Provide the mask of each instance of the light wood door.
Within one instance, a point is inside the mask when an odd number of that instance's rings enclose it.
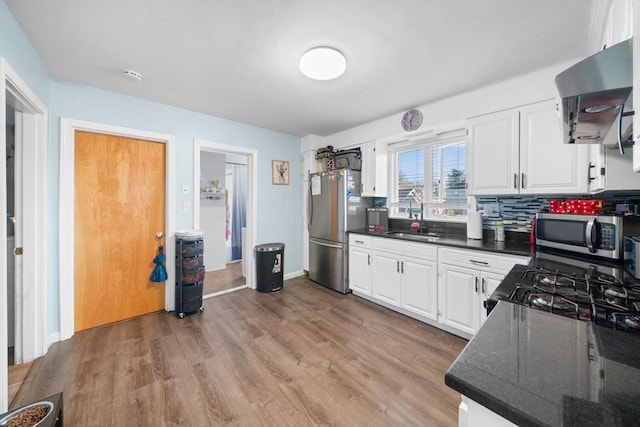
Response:
[[[157,142],[79,131],[75,133],[75,189],[70,191],[75,191],[75,269],[74,298],[75,330],[79,331],[160,310],[164,307],[164,283],[152,283],[149,279],[157,249],[156,233],[165,229],[165,145]]]

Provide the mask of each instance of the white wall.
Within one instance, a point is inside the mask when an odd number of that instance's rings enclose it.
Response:
[[[212,199],[199,199],[200,204],[201,226],[205,233],[205,238],[204,261],[206,271],[210,271],[224,269],[226,265],[225,246],[226,237],[225,233],[226,223],[226,208],[224,196],[218,200]],[[201,176],[200,178],[201,186],[212,186],[211,182],[215,180],[219,181],[223,188],[225,184],[225,155],[216,153],[206,152],[201,152],[200,164]]]
[[[400,123],[404,111],[340,132],[324,137],[320,137],[316,135],[308,135],[304,137],[302,151],[314,150],[322,146],[331,145],[337,148],[378,139],[399,140],[406,139],[404,135],[414,135],[435,128],[459,127],[464,124],[464,119],[475,116],[528,104],[543,100],[557,97],[554,80],[556,75],[583,58],[577,58],[573,60],[564,62],[495,84],[457,95],[439,101],[415,107],[422,111],[424,117],[422,126],[416,131],[408,133],[402,131]]]

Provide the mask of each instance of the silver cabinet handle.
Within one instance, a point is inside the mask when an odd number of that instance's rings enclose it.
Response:
[[[516,189],[517,189],[517,175],[518,174],[514,173],[514,177],[513,188]]]
[[[478,278],[476,275],[475,280],[475,292],[478,292]]]
[[[371,257],[368,253],[368,265],[371,265]]]
[[[524,189],[526,188],[525,181],[525,175],[523,172],[521,175],[521,188]]]
[[[400,273],[400,262],[401,261],[397,260],[397,273]]]
[[[355,243],[364,244],[364,241],[359,240],[355,240]]]
[[[591,185],[591,182],[595,180],[596,179],[595,177],[591,177],[591,169],[595,169],[596,166],[590,162],[589,161],[588,168],[588,185]]]
[[[401,261],[401,273],[404,274],[404,261]]]
[[[479,265],[488,266],[489,264],[488,262],[473,260],[474,259],[470,259],[469,262]]]
[[[483,295],[486,295],[486,280],[483,276],[481,283],[481,290]]]

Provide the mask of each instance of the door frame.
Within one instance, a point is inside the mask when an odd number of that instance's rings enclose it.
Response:
[[[75,159],[75,130],[146,140],[166,144],[165,161],[165,250],[166,260],[174,260],[175,254],[175,137],[171,135],[86,121],[77,120],[63,117],[60,122],[60,176],[59,253],[64,255],[59,258],[60,314],[60,341],[72,337],[75,332],[74,319],[75,302],[74,289],[74,227],[75,221],[74,217]],[[166,266],[168,277],[165,283],[165,311],[172,311],[175,307],[175,286],[169,284],[174,283],[175,271],[174,263],[167,261]]]
[[[16,229],[16,245],[27,249],[16,260],[15,319],[15,363],[23,363],[43,355],[48,347],[47,278],[47,180],[48,144],[47,140],[48,112],[46,107],[4,58],[0,57],[0,120],[6,130],[6,104],[11,105],[16,111],[16,141],[20,146],[22,159],[29,159],[30,168],[16,162],[16,177],[22,188],[16,188],[17,203],[16,210],[20,209],[20,220]],[[8,405],[8,362],[7,351],[6,316],[0,316],[0,359],[0,412],[5,412]],[[6,217],[6,162],[0,162],[0,212]],[[6,223],[4,219],[0,223],[0,271],[6,272]],[[0,279],[0,313],[7,313],[7,274],[1,274]],[[6,158],[6,134],[4,130],[0,134],[0,153]],[[22,269],[22,265],[30,265],[29,269]]]
[[[247,156],[247,239],[246,243],[249,248],[253,248],[257,241],[257,176],[258,154],[257,150],[233,145],[217,143],[199,139],[194,139],[193,187],[194,200],[193,207],[193,220],[194,228],[200,228],[200,176],[201,172],[200,167],[201,152],[208,152],[220,154],[232,154]],[[253,257],[253,250],[247,252],[250,259],[242,262],[247,262],[247,274],[246,281],[247,287],[254,289],[256,288],[254,279],[255,275]]]

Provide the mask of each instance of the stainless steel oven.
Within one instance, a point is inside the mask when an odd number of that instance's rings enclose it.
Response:
[[[586,215],[564,214],[538,213],[536,217],[535,232],[537,245],[616,260],[622,260],[624,255],[623,239],[625,235],[640,235],[640,216],[632,215],[621,216],[617,215]]]

